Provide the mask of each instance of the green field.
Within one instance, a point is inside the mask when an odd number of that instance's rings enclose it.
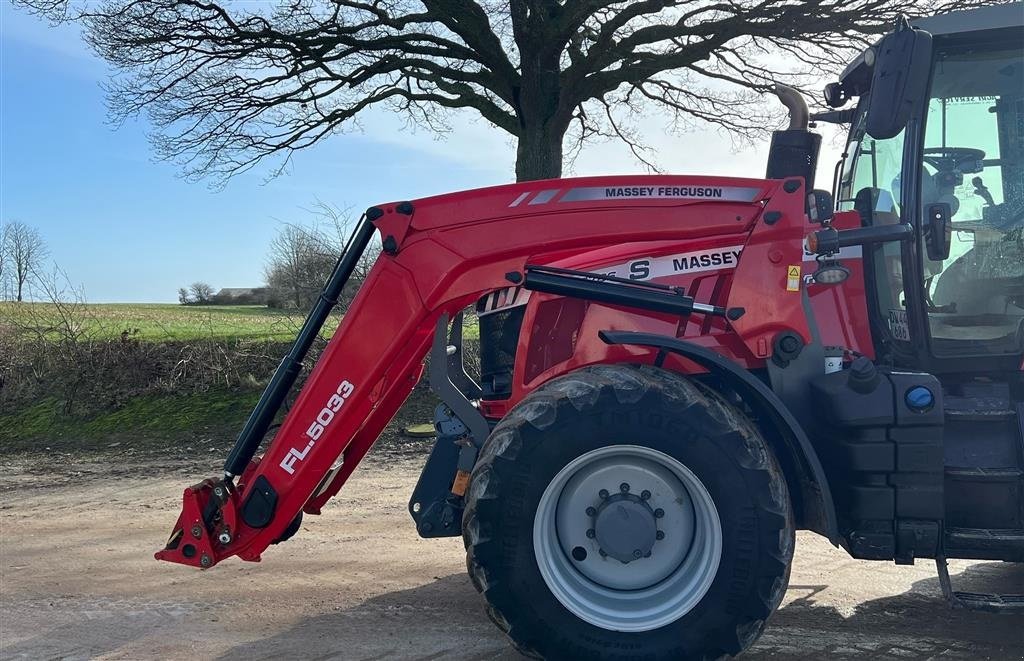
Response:
[[[184,306],[172,304],[86,304],[0,303],[0,421],[0,453],[43,448],[93,450],[110,446],[157,449],[202,441],[212,447],[232,440],[248,416],[279,359],[303,322],[305,315],[257,306]],[[435,402],[423,385],[395,420],[398,426],[429,421]],[[467,356],[476,356],[477,323],[474,315],[466,315],[464,336],[469,342]],[[332,334],[341,319],[337,314],[325,324],[324,336]],[[69,342],[68,326],[73,329],[74,340]]]
[[[206,339],[223,340],[244,339],[267,340],[288,340],[294,337],[305,316],[296,311],[273,310],[263,306],[185,306],[173,304],[72,304],[62,312],[51,303],[0,303],[0,327],[12,328],[16,332],[37,333],[58,336],[66,322],[89,339],[118,338],[126,331],[131,339],[151,342]],[[325,324],[325,331],[329,333],[338,325],[340,317]]]
[[[175,304],[71,304],[60,309],[51,303],[22,303],[0,302],[0,331],[11,329],[16,333],[42,334],[55,339],[62,334],[65,320],[85,338],[96,340],[120,338],[126,330],[130,339],[148,342],[205,340],[253,340],[288,341],[293,340],[305,318],[305,311],[271,309],[264,306],[223,306],[219,305],[187,306]],[[479,331],[475,316],[467,313],[464,323],[464,338],[478,339]],[[321,336],[330,337],[340,322],[341,314],[334,314],[324,326]]]

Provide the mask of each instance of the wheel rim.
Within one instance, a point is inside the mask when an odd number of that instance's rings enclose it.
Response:
[[[593,450],[574,459],[553,478],[541,497],[534,520],[533,537],[535,557],[545,583],[560,603],[576,616],[589,623],[608,630],[627,632],[649,631],[667,625],[688,613],[705,595],[717,573],[722,551],[721,523],[713,499],[696,475],[676,459],[651,448],[633,445],[613,445]]]

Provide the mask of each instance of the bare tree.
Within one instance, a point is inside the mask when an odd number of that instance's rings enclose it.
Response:
[[[359,114],[378,106],[403,115],[412,122],[438,132],[449,130],[448,112],[462,110],[476,113],[517,141],[516,176],[520,180],[561,176],[564,146],[572,155],[588,141],[604,138],[625,141],[639,160],[652,165],[631,124],[653,104],[682,130],[705,122],[739,135],[758,136],[771,124],[761,96],[774,81],[797,85],[840,66],[853,52],[890,28],[898,15],[918,16],[985,4],[998,0],[567,0],[280,0],[277,4],[186,0],[106,0],[97,4],[50,0],[14,0],[54,21],[81,21],[88,42],[116,71],[108,88],[111,111],[117,120],[145,112],[156,126],[155,147],[160,156],[180,163],[187,176],[225,179],[273,156],[278,173],[295,152],[355,126]]]
[[[24,288],[30,277],[38,271],[49,252],[44,240],[36,229],[21,222],[16,221],[5,225],[3,232],[3,245],[0,251],[4,253],[4,268],[11,271],[16,302],[23,301]]]
[[[0,223],[0,300],[4,300],[4,298],[7,294],[7,285],[10,277],[9,270],[9,260],[7,254],[8,235],[10,230],[8,223]]]
[[[272,302],[281,307],[303,308],[317,294],[316,275],[329,268],[326,251],[317,245],[316,231],[290,224],[284,226],[271,242],[265,275],[268,287],[273,291]]]
[[[313,219],[307,225],[285,224],[271,243],[264,275],[271,292],[271,305],[302,309],[309,307],[316,299],[330,275],[343,248],[351,226],[349,213],[318,200],[310,212]],[[341,297],[341,307],[345,308],[371,267],[379,251],[379,246],[373,245],[362,257]]]
[[[206,304],[210,303],[213,296],[213,288],[207,282],[198,281],[191,284],[188,291],[191,302],[198,304]]]

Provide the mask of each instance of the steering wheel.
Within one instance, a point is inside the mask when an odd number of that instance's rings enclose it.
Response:
[[[984,166],[982,162],[985,157],[985,152],[979,149],[962,147],[932,147],[923,149],[923,162],[935,168],[939,173],[958,171],[963,174],[982,172]]]

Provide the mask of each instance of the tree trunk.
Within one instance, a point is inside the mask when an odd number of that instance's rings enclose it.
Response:
[[[518,140],[516,163],[516,178],[518,182],[558,178],[562,176],[562,163],[563,155],[562,148],[565,128],[559,129],[550,125],[533,129],[524,129],[523,135]]]
[[[530,44],[520,44],[522,79],[518,89],[516,110],[521,128],[518,137],[516,168],[516,177],[518,182],[558,178],[562,176],[563,139],[571,120],[571,113],[564,102],[560,76],[559,50],[546,47],[545,37],[536,31]]]

